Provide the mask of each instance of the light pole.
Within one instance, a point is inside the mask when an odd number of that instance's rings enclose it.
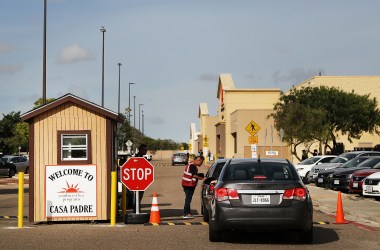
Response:
[[[47,7],[47,0],[44,0],[44,26],[43,43],[43,88],[42,99],[42,103],[43,105],[46,104],[46,25]]]
[[[131,114],[130,116],[131,109],[130,106],[131,108],[130,101],[130,96],[131,92],[130,89],[131,84],[135,84],[136,83],[129,82],[129,97],[128,112],[128,121],[130,126],[130,118]]]
[[[134,108],[133,112],[134,120],[134,128],[136,128],[136,124],[135,121],[136,117],[135,110],[135,104],[136,96],[133,96],[134,100]]]
[[[102,93],[101,106],[104,107],[104,41],[105,35],[103,34],[107,31],[106,30],[103,25],[100,30],[102,33],[103,40],[102,51]]]
[[[144,134],[144,118],[143,109],[142,112],[142,134]]]
[[[140,125],[141,116],[140,109],[143,104],[139,104],[139,127],[138,127],[140,132],[141,132]]]
[[[120,112],[120,68],[122,64],[123,63],[118,63],[119,69],[119,77],[118,92],[118,115]]]

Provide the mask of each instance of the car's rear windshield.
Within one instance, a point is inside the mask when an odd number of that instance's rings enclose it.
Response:
[[[312,158],[304,159],[306,160],[300,162],[299,165],[310,165],[316,163],[319,159],[320,161],[321,157],[310,157]]]
[[[290,169],[292,166],[286,163],[272,162],[249,162],[245,163],[238,163],[232,164],[227,168],[225,174],[224,172],[223,180],[227,181],[248,180],[295,180],[296,176],[292,172]]]

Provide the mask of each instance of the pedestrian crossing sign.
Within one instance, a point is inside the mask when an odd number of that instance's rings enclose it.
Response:
[[[245,130],[253,136],[260,130],[260,126],[252,120],[246,127]]]

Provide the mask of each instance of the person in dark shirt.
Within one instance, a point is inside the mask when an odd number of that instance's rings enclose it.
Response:
[[[204,180],[205,178],[203,174],[199,174],[198,171],[198,166],[201,166],[204,160],[204,156],[198,156],[193,160],[195,161],[190,162],[185,168],[182,180],[182,184],[185,195],[184,212],[184,216],[182,217],[186,219],[190,218],[194,218],[191,213],[190,205],[192,200],[193,195],[197,184],[198,180]]]

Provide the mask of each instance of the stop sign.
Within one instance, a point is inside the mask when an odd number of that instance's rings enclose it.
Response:
[[[132,157],[127,160],[122,166],[120,172],[121,170],[121,181],[129,190],[134,191],[144,191],[153,183],[154,179],[154,167],[143,157]]]

